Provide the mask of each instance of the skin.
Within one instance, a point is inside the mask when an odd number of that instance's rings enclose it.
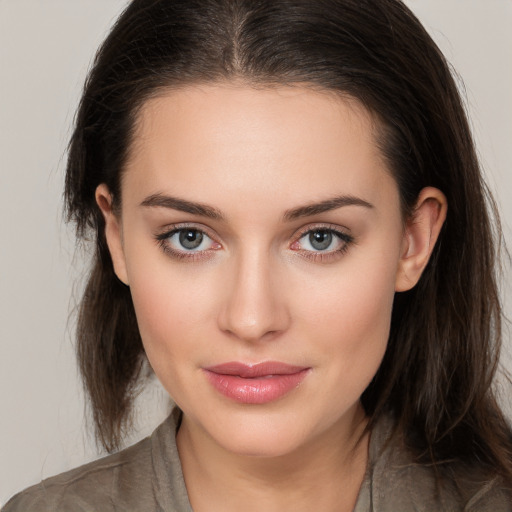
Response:
[[[107,238],[117,276],[130,287],[145,350],[156,375],[185,414],[177,438],[188,494],[195,511],[236,510],[352,510],[367,466],[368,435],[362,435],[366,421],[359,399],[379,367],[386,348],[394,293],[414,287],[427,263],[446,214],[446,199],[438,189],[426,188],[421,193],[412,219],[402,219],[397,186],[375,143],[376,121],[358,102],[304,87],[256,89],[236,83],[185,87],[149,100],[142,108],[122,182],[122,209],[115,214],[108,188],[100,184],[95,195],[105,217]],[[251,363],[278,361],[310,368],[302,383],[285,396],[266,404],[241,404],[218,393],[205,378],[203,368],[228,361]],[[176,236],[164,234],[183,226],[202,230],[209,236],[199,250],[186,252]],[[208,206],[218,218],[182,211],[154,199],[168,196]],[[362,201],[319,212],[298,216],[297,208],[344,196]],[[307,232],[316,229],[333,229],[343,234],[325,251],[312,246]]]

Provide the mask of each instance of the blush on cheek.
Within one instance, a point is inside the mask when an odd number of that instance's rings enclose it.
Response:
[[[141,283],[136,282],[131,284],[131,292],[139,328],[143,342],[148,351],[148,344],[164,344],[168,334],[174,332],[176,328],[175,324],[179,316],[173,310],[173,306],[172,301],[167,294],[162,293],[162,286],[157,283],[153,285],[151,280],[145,280]]]
[[[393,284],[386,274],[375,275],[367,272],[348,278],[343,277],[338,283],[332,283],[328,290],[323,289],[323,294],[310,295],[307,303],[309,307],[303,309],[302,315],[315,321],[304,322],[304,329],[311,329],[310,336],[314,336],[317,344],[321,352],[339,364],[336,371],[344,375],[347,385],[361,388],[361,393],[373,377],[379,366],[387,346],[394,293]],[[365,275],[365,279],[360,279],[359,275]]]
[[[208,322],[208,309],[204,303],[206,299],[196,292],[198,288],[174,275],[165,278],[165,272],[147,272],[131,282],[131,291],[138,324],[145,350],[149,358],[158,359],[157,363],[162,364],[160,360],[171,361],[177,353],[187,350],[191,352],[196,345],[191,344],[191,340],[201,339],[200,330],[204,330]]]

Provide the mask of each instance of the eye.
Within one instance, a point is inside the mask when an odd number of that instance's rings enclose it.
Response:
[[[332,228],[321,227],[310,229],[305,232],[291,245],[291,250],[300,251],[306,254],[312,253],[316,256],[322,256],[335,255],[344,252],[353,241],[353,237],[347,234]]]
[[[181,229],[173,234],[169,239],[169,242],[179,246],[178,248],[192,251],[193,250],[204,250],[208,243],[209,237],[200,231],[196,229]]]
[[[302,244],[303,249],[307,250],[318,251],[325,251],[334,249],[335,244],[341,242],[332,231],[321,229],[317,229],[319,230],[311,231],[303,236],[300,240]]]
[[[156,236],[157,241],[164,251],[172,256],[179,258],[193,257],[208,253],[208,251],[220,249],[220,244],[216,242],[202,230],[194,227],[183,227],[181,228],[175,228],[165,233]]]

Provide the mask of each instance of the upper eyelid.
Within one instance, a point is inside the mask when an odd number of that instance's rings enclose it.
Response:
[[[321,230],[329,231],[352,238],[351,230],[345,227],[328,223],[316,223],[304,226],[296,231],[294,235],[294,239],[298,239],[309,233],[314,231]]]
[[[192,261],[196,258],[206,257],[212,250],[216,250],[218,247],[212,248],[212,247],[196,251],[197,250],[188,250],[184,248],[181,249],[173,246],[173,244],[170,239],[180,232],[188,229],[197,231],[209,238],[210,242],[217,245],[221,248],[222,244],[213,236],[208,233],[206,229],[198,227],[189,223],[184,224],[169,225],[159,233],[155,233],[154,238],[157,243],[163,251],[179,259],[187,259]]]
[[[178,223],[176,224],[171,224],[164,226],[156,232],[156,237],[165,237],[177,232],[188,229],[193,229],[198,231],[217,241],[218,237],[214,233],[213,235],[213,230],[209,229],[208,227],[201,224],[195,223]]]

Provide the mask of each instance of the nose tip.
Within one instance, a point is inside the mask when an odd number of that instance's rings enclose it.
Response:
[[[278,284],[272,275],[268,265],[260,264],[245,265],[232,275],[227,288],[226,298],[219,316],[219,327],[222,331],[243,341],[254,342],[274,339],[288,328],[290,319],[284,298],[280,292]]]
[[[265,340],[269,340],[279,335],[280,330],[269,328],[266,324],[271,322],[256,320],[251,321],[240,322],[236,322],[231,321],[223,330],[227,333],[241,340],[248,342],[256,342]]]

